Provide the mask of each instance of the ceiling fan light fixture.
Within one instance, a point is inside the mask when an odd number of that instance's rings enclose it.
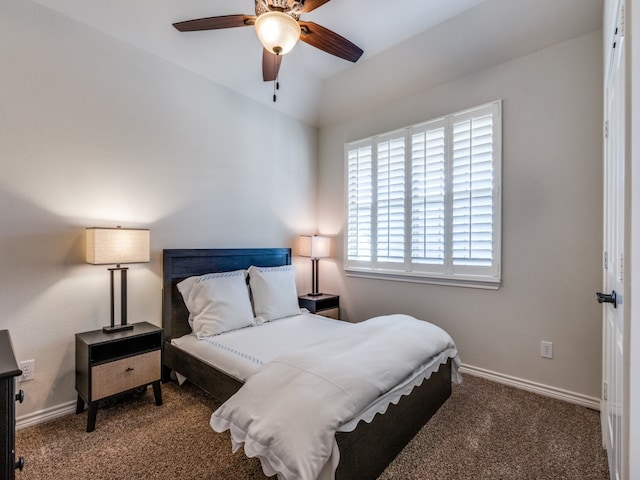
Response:
[[[279,55],[283,55],[289,52],[296,44],[301,34],[301,30],[300,26],[296,20],[283,12],[271,11],[257,17],[255,24],[255,29],[259,39],[265,49],[272,53]]]

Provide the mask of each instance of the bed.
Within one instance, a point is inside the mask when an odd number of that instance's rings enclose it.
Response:
[[[229,272],[250,267],[276,267],[291,264],[291,250],[286,248],[269,248],[265,249],[171,249],[163,251],[163,325],[165,336],[163,362],[165,382],[174,370],[221,402],[227,401],[243,386],[243,382],[174,345],[171,341],[192,333],[188,322],[189,314],[177,285],[186,278],[218,272]],[[409,394],[401,397],[397,404],[390,404],[385,413],[376,415],[370,423],[360,421],[353,431],[335,433],[340,460],[336,470],[336,479],[372,479],[377,477],[449,397],[451,393],[452,359],[449,359]]]

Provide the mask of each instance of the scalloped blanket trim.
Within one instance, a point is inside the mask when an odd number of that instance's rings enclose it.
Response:
[[[400,401],[401,397],[409,395],[415,387],[419,386],[443,365],[451,358],[452,360],[452,380],[457,384],[462,383],[462,377],[459,372],[460,360],[455,348],[450,348],[433,357],[430,361],[419,368],[406,380],[384,395],[380,397],[370,405],[360,412],[358,416],[340,426],[337,431],[342,432],[352,432],[361,420],[369,424],[377,414],[384,414],[391,403],[396,404]]]

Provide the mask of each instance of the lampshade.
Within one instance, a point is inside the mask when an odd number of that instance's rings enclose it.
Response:
[[[329,237],[324,237],[316,235],[310,236],[305,235],[300,237],[299,247],[301,256],[315,258],[322,258],[330,256],[331,240]]]
[[[86,229],[86,262],[94,265],[140,263],[145,263],[150,261],[150,237],[148,229],[104,228],[90,227]]]
[[[289,52],[296,44],[301,34],[301,29],[297,21],[290,16],[284,13],[276,11],[270,11],[257,17],[255,24],[256,32],[260,41],[266,50],[274,54],[283,55]]]

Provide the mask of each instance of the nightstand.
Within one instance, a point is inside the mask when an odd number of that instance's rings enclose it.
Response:
[[[94,431],[99,401],[134,389],[152,384],[156,405],[162,405],[161,382],[163,329],[146,322],[132,324],[134,329],[113,333],[108,333],[98,330],[76,334],[75,346],[76,352],[76,389],[78,393],[76,411],[77,415],[84,410],[85,401],[88,405],[87,432]]]
[[[331,294],[322,294],[317,296],[307,295],[303,295],[298,297],[300,307],[305,308],[312,313],[323,316],[339,320],[340,319],[339,302],[339,296]]]

